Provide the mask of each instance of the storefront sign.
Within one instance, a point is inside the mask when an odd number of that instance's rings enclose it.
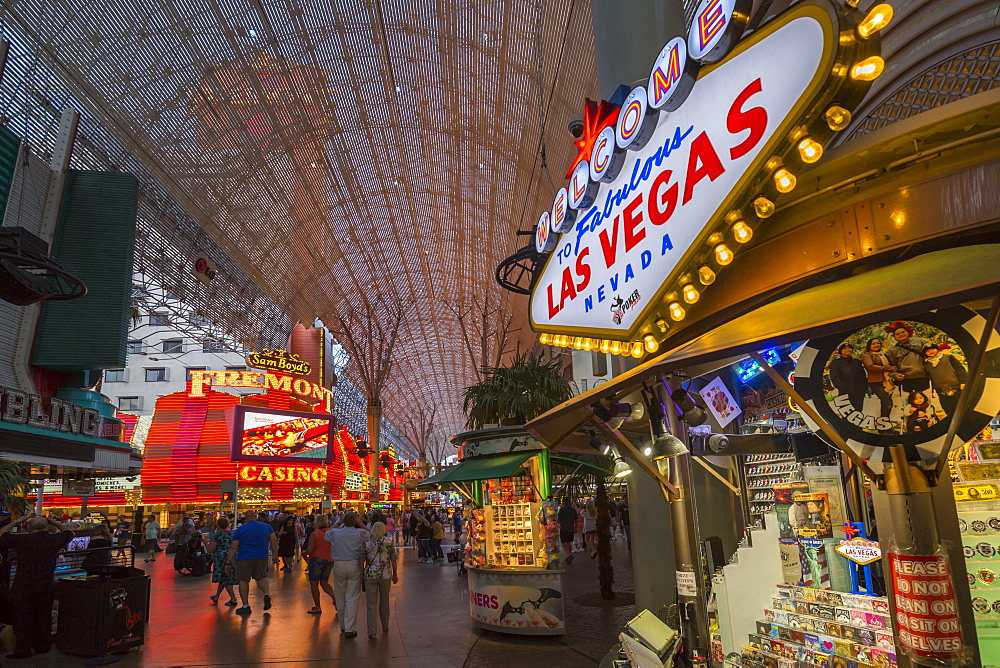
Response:
[[[193,263],[191,272],[199,281],[208,286],[217,274],[218,270],[217,265],[207,255],[199,254]]]
[[[588,102],[577,155],[567,175],[570,184],[557,192],[551,210],[542,213],[535,230],[537,251],[550,254],[532,292],[530,311],[533,326],[540,331],[628,339],[640,332],[661,335],[672,321],[680,321],[733,255],[733,249],[750,240],[754,228],[773,211],[773,198],[794,188],[794,169],[821,156],[822,144],[834,131],[826,122],[814,122],[832,94],[840,105],[860,101],[869,84],[843,75],[849,63],[878,51],[878,44],[837,39],[842,30],[837,9],[824,3],[795,7],[753,33],[730,54],[746,27],[748,0],[703,0],[695,13],[687,39],[677,37],[666,44],[654,62],[647,83],[615,95],[616,104]],[[751,200],[765,195],[766,206],[756,210]],[[726,59],[718,65],[698,73],[698,66]],[[790,130],[807,127],[811,138]],[[804,145],[810,158],[799,157]],[[777,65],[794,62],[795,68]]]
[[[63,496],[74,497],[88,497],[92,496],[96,493],[94,480],[64,480],[61,489]]]
[[[297,355],[282,349],[264,349],[259,352],[250,352],[245,359],[247,366],[268,371],[288,373],[301,376],[305,376],[311,373],[311,365]]]
[[[690,571],[676,571],[677,592],[679,596],[697,597],[698,596],[696,574]]]
[[[463,442],[459,449],[458,459],[463,460],[467,458],[491,454],[498,454],[519,451],[527,451],[540,450],[545,447],[533,437],[523,433],[520,437],[493,438],[475,441]]]
[[[564,610],[560,576],[557,572],[542,571],[536,572],[470,569],[469,584],[469,607],[471,617],[481,625],[515,633],[560,634],[565,632]]]
[[[0,421],[59,432],[98,438],[100,434],[101,415],[97,410],[54,398],[43,400],[42,396],[7,387],[1,387],[0,395]],[[44,405],[46,401],[49,405],[47,411]]]
[[[985,318],[961,305],[898,320],[878,321],[860,329],[809,340],[802,349],[795,371],[794,387],[822,418],[835,427],[855,452],[863,458],[881,461],[885,447],[898,444],[915,448],[921,459],[936,459],[942,449],[967,373],[968,361],[979,349],[979,338],[986,325]],[[976,386],[967,411],[957,431],[956,444],[972,440],[1000,410],[1000,334],[994,332],[987,343],[982,371],[987,381]],[[882,375],[881,382],[869,382],[871,366],[895,367]],[[827,438],[808,414],[802,413],[803,420],[820,438]],[[988,476],[993,479],[1000,477],[1000,466],[994,465],[996,472]],[[980,465],[959,461],[958,467]],[[967,482],[976,478],[962,475]]]
[[[950,568],[946,556],[912,556],[889,552],[888,557],[895,601],[895,614],[899,632],[898,637],[900,649],[914,657],[929,659],[951,659],[963,653],[962,633]]]
[[[981,483],[974,483],[954,484],[953,489],[954,498],[957,503],[987,501],[997,500],[1000,496],[1000,484],[993,482],[983,482]]]
[[[224,387],[255,388],[288,392],[307,399],[315,399],[322,403],[325,410],[332,411],[333,392],[329,389],[302,378],[294,378],[288,375],[250,371],[200,370],[192,370],[190,396],[195,397],[205,396],[204,391],[205,386]]]
[[[241,481],[252,482],[301,482],[305,483],[312,482],[326,482],[327,476],[326,468],[320,467],[267,466],[259,465],[243,465],[239,469],[237,478]]]
[[[859,565],[864,565],[869,564],[881,559],[882,554],[879,542],[856,538],[851,540],[843,540],[839,545],[835,547],[835,551],[851,561]]]

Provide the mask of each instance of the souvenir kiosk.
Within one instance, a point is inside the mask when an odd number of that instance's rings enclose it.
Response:
[[[468,513],[468,535],[464,558],[468,572],[470,617],[481,628],[513,634],[560,635],[566,633],[565,625],[555,501],[549,500],[550,490],[549,452],[520,427],[504,427],[463,433],[452,438],[459,450],[460,463],[421,482],[417,489],[454,488],[463,495],[471,507]]]

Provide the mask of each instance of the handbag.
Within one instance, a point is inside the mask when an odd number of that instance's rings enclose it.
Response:
[[[887,393],[891,395],[895,390],[895,385],[891,378],[891,372],[884,372],[884,377],[882,383],[884,389]]]

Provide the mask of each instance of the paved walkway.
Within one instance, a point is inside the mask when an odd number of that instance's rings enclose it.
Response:
[[[302,565],[289,574],[279,573],[271,581],[274,608],[264,614],[259,591],[251,591],[253,613],[247,619],[234,614],[232,608],[211,605],[208,597],[215,589],[208,576],[196,579],[179,576],[172,569],[172,561],[163,554],[155,564],[138,563],[152,575],[151,619],[144,648],[124,656],[118,666],[241,666],[263,664],[285,665],[313,663],[331,666],[384,666],[388,668],[487,668],[517,666],[554,668],[596,665],[614,643],[620,626],[635,614],[630,563],[623,539],[614,543],[617,599],[609,603],[599,599],[596,562],[579,553],[563,579],[568,633],[556,638],[513,636],[481,631],[468,618],[467,583],[453,564],[419,564],[414,549],[403,548],[399,584],[393,587],[390,633],[369,641],[365,628],[364,598],[358,618],[359,637],[349,640],[341,636],[333,607],[324,600],[324,614],[317,616],[305,614],[312,603]],[[3,660],[3,666],[83,666],[83,659],[65,656],[54,649],[50,654],[16,662]],[[12,651],[13,637],[9,627],[0,634],[6,654]]]

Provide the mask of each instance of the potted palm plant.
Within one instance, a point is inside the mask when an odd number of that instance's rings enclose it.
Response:
[[[466,388],[463,393],[464,403],[463,409],[467,416],[467,424],[470,429],[478,430],[490,425],[508,426],[521,425],[572,397],[574,388],[562,373],[562,361],[558,358],[546,360],[530,352],[514,357],[507,366],[483,367],[483,380]]]

